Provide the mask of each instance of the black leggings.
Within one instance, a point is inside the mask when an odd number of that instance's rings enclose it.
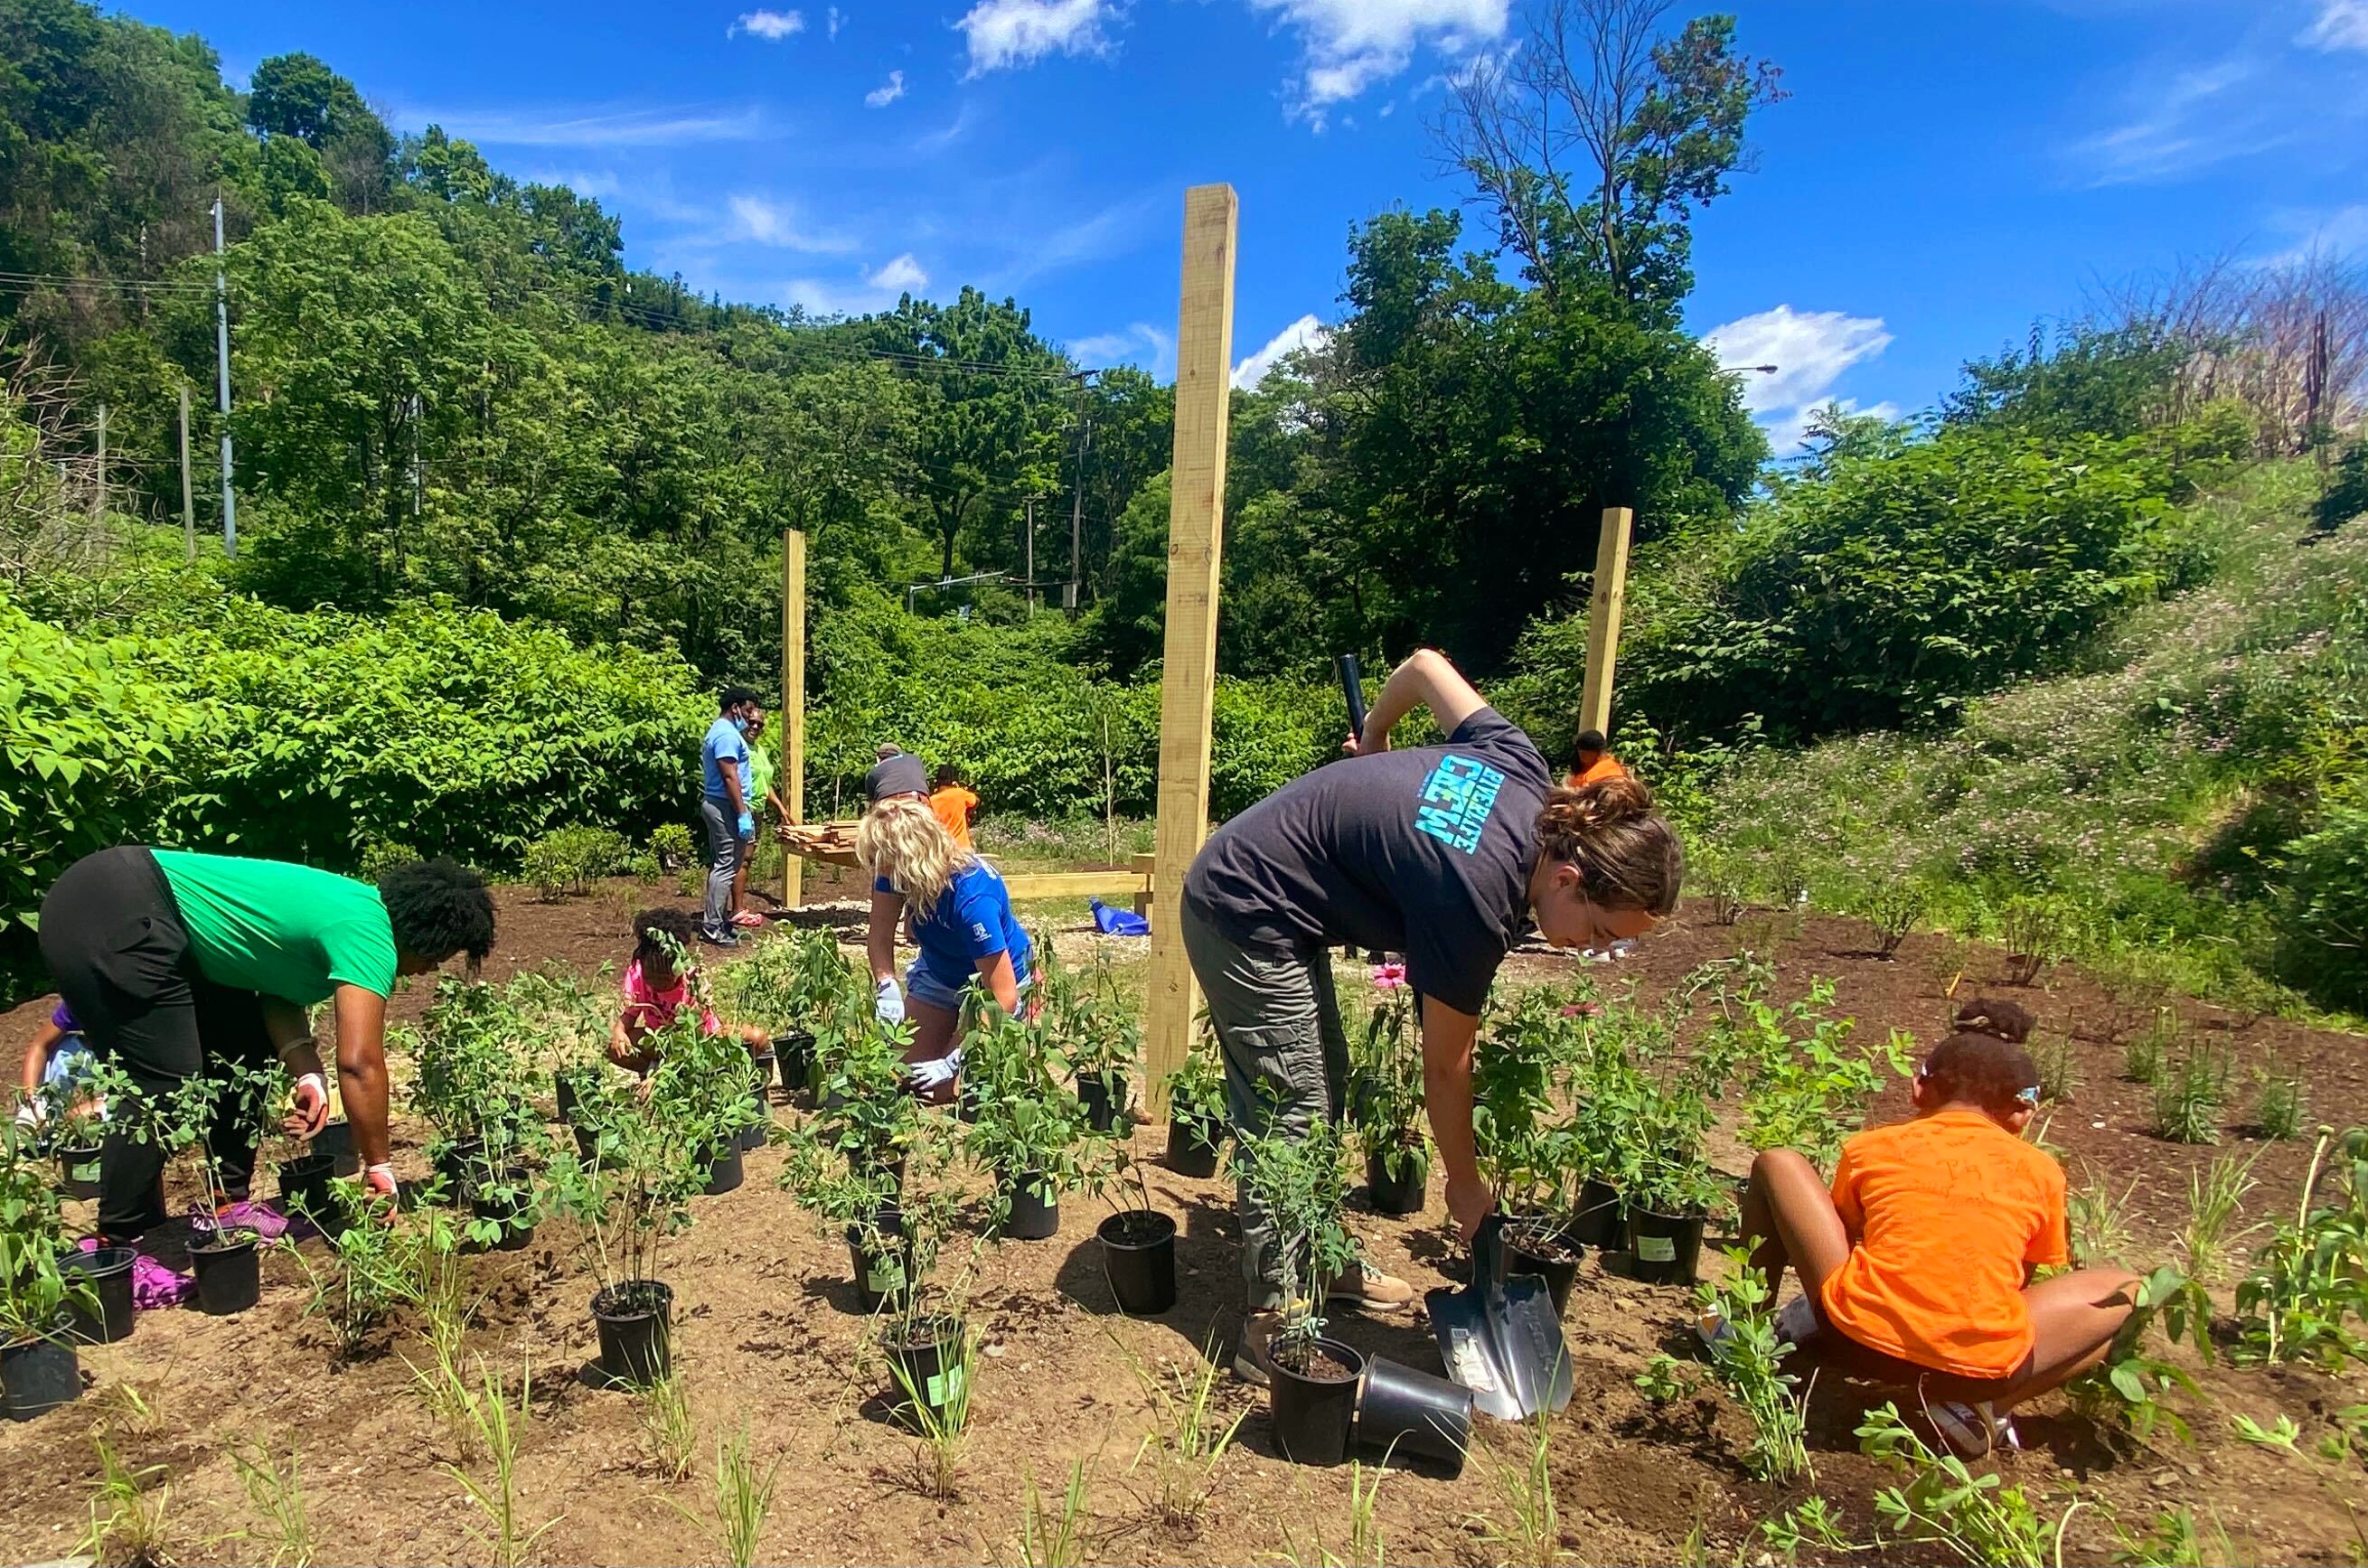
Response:
[[[258,994],[218,985],[199,974],[176,900],[151,850],[132,845],[98,851],[76,862],[61,876],[43,901],[39,935],[40,953],[93,1049],[120,1063],[152,1103],[213,1062],[234,1061],[260,1066],[275,1059]],[[166,1157],[157,1142],[127,1136],[122,1112],[116,1112],[104,1142],[98,1221],[105,1241],[124,1244],[166,1219],[161,1178]],[[224,1117],[212,1129],[208,1148],[226,1195],[246,1197],[260,1127]]]

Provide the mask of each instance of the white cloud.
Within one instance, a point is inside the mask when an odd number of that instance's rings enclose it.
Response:
[[[2098,186],[2162,179],[2264,150],[2289,137],[2291,129],[2261,106],[2261,61],[2243,54],[2206,64],[2146,74],[2127,95],[2135,111],[2128,119],[2078,144],[2074,151]]]
[[[2271,219],[2272,227],[2294,238],[2290,246],[2258,258],[2252,265],[2270,267],[2300,264],[2315,258],[2346,259],[2354,256],[2368,257],[2368,203],[2356,203],[2331,210],[2281,212]]]
[[[995,70],[1028,66],[1050,53],[1098,53],[1109,47],[1100,26],[1117,11],[1113,0],[981,0],[955,24],[966,36],[969,53],[969,76],[975,77]]]
[[[732,226],[722,238],[727,241],[746,241],[808,253],[840,253],[854,249],[854,241],[843,235],[808,231],[801,222],[794,207],[753,195],[733,195],[726,199]]]
[[[1089,368],[1103,368],[1123,364],[1142,366],[1159,381],[1171,381],[1175,372],[1175,340],[1173,335],[1148,324],[1137,322],[1118,332],[1095,335],[1070,341],[1066,347],[1078,362]]]
[[[2345,49],[2368,50],[2368,0],[2321,0],[2319,14],[2305,36],[2305,40],[2319,50],[2330,51]]]
[[[403,125],[437,123],[484,146],[552,146],[680,145],[754,139],[763,129],[754,108],[734,113],[700,110],[576,108],[559,108],[547,110],[397,110],[392,118]]]
[[[784,286],[786,296],[812,314],[823,316],[868,314],[894,309],[902,294],[922,292],[928,287],[928,276],[910,252],[896,256],[877,268],[863,272],[858,284],[807,278],[792,279]]]
[[[1235,368],[1231,383],[1238,390],[1256,391],[1283,357],[1302,348],[1319,348],[1328,340],[1329,331],[1314,314],[1306,314],[1296,320]]]
[[[1299,111],[1320,123],[1325,106],[1358,97],[1369,86],[1404,72],[1418,46],[1426,43],[1447,53],[1461,54],[1503,35],[1510,0],[1247,0],[1253,10],[1273,13],[1302,34],[1305,55],[1300,77],[1293,86]]]
[[[750,13],[742,14],[727,31],[727,38],[744,32],[768,41],[776,42],[804,30],[806,26],[803,14],[796,10],[779,12],[768,9],[759,9]]]
[[[1786,303],[1722,325],[1703,335],[1703,341],[1726,367],[1776,366],[1772,374],[1741,370],[1744,403],[1768,431],[1772,447],[1781,457],[1797,448],[1809,413],[1831,399],[1831,388],[1850,367],[1881,354],[1894,340],[1880,318],[1853,317],[1841,312],[1797,312]],[[1896,417],[1897,411],[1887,403],[1861,411],[1845,401],[1846,409]]]
[[[843,13],[835,6],[828,8],[826,15],[827,38],[834,42],[844,22]]]
[[[868,107],[874,108],[884,108],[905,96],[905,90],[904,71],[892,70],[885,83],[880,87],[866,94],[864,101]]]

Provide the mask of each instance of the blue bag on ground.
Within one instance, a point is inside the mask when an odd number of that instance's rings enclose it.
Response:
[[[1092,912],[1099,930],[1102,935],[1121,937],[1146,937],[1151,933],[1148,920],[1141,915],[1111,908],[1096,897],[1090,901]]]

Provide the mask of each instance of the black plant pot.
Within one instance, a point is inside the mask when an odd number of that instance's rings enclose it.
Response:
[[[1269,1394],[1270,1421],[1277,1447],[1292,1462],[1306,1465],[1334,1465],[1344,1460],[1358,1399],[1362,1358],[1357,1351],[1327,1337],[1316,1340],[1316,1365],[1326,1376],[1310,1376],[1274,1362]]]
[[[72,1337],[78,1343],[107,1344],[130,1337],[136,1323],[132,1284],[137,1254],[130,1247],[103,1247],[92,1252],[73,1251],[59,1260],[63,1272],[89,1285],[96,1299],[95,1308],[78,1301],[71,1304]]]
[[[485,1145],[482,1138],[472,1137],[455,1142],[438,1150],[434,1162],[436,1171],[443,1182],[447,1201],[456,1205],[463,1200],[471,1187],[472,1173],[484,1167]]]
[[[555,1107],[557,1119],[563,1122],[572,1122],[573,1113],[579,1102],[578,1079],[575,1069],[562,1069],[554,1073]]]
[[[1390,1176],[1385,1151],[1373,1151],[1367,1154],[1367,1183],[1370,1201],[1377,1212],[1400,1216],[1421,1213],[1427,1199],[1427,1165],[1418,1148],[1403,1153],[1399,1176]]]
[[[885,1348],[892,1364],[891,1379],[897,1414],[910,1425],[919,1426],[917,1405],[926,1404],[940,1423],[965,1396],[964,1337],[967,1330],[960,1317],[932,1312],[889,1337]]]
[[[78,1358],[61,1316],[58,1331],[49,1335],[12,1341],[0,1347],[0,1395],[5,1395],[6,1413],[11,1420],[28,1421],[77,1399],[81,1391]]]
[[[1130,1209],[1114,1214],[1101,1222],[1097,1233],[1102,1245],[1105,1272],[1121,1310],[1131,1316],[1149,1316],[1166,1312],[1177,1302],[1176,1250],[1177,1221],[1166,1214]]]
[[[353,1142],[350,1123],[342,1118],[326,1122],[320,1132],[310,1142],[311,1153],[331,1157],[334,1176],[351,1177],[360,1173],[360,1161]]]
[[[655,1280],[631,1280],[600,1290],[591,1300],[591,1312],[598,1328],[600,1369],[611,1382],[643,1388],[666,1380],[670,1369],[670,1319],[672,1293],[669,1286]]]
[[[1125,1113],[1129,1082],[1123,1073],[1113,1070],[1106,1073],[1090,1073],[1080,1076],[1076,1082],[1077,1096],[1087,1111],[1089,1127],[1097,1133],[1108,1133],[1117,1129]]]
[[[65,1198],[76,1199],[93,1199],[99,1196],[101,1170],[101,1150],[97,1144],[62,1149],[58,1154],[61,1169],[60,1190]]]
[[[492,1244],[489,1250],[508,1251],[523,1250],[530,1244],[534,1226],[520,1221],[531,1211],[531,1196],[524,1190],[531,1175],[522,1167],[507,1172],[501,1186],[511,1189],[501,1195],[472,1190],[469,1200],[472,1213],[479,1220],[499,1221],[503,1228],[500,1239]]]
[[[188,1250],[196,1278],[198,1304],[201,1312],[213,1315],[232,1315],[255,1307],[259,1298],[259,1257],[256,1234],[249,1230],[210,1233],[205,1241],[192,1242]]]
[[[982,1092],[975,1084],[965,1081],[958,1088],[954,1103],[954,1112],[957,1121],[965,1124],[976,1124],[980,1115]]]
[[[1618,1189],[1592,1176],[1582,1182],[1577,1213],[1564,1232],[1565,1239],[1578,1245],[1592,1245],[1600,1250],[1619,1251],[1626,1245],[1624,1212]]]
[[[579,1125],[574,1128],[574,1135],[580,1161],[586,1165],[592,1165],[598,1159],[599,1140],[598,1132],[591,1129]]]
[[[1053,1238],[1059,1229],[1059,1210],[1057,1197],[1046,1198],[1042,1173],[1023,1172],[1005,1185],[1009,1202],[1008,1214],[1000,1233],[1008,1239],[1034,1241]]]
[[[1504,1244],[1500,1254],[1506,1275],[1534,1275],[1544,1278],[1558,1316],[1565,1311],[1583,1256],[1579,1248],[1567,1241],[1565,1233],[1546,1219],[1508,1219],[1502,1233]]]
[[[1221,1124],[1197,1118],[1171,1116],[1165,1161],[1173,1172],[1189,1177],[1208,1178],[1216,1175],[1222,1136]]]
[[[336,1206],[330,1184],[336,1176],[336,1156],[314,1149],[311,1153],[281,1164],[277,1174],[281,1207],[290,1212],[302,1214],[321,1225],[335,1216]]]
[[[736,1138],[720,1149],[702,1151],[702,1159],[710,1161],[709,1175],[701,1191],[708,1196],[716,1196],[731,1192],[741,1187],[745,1175],[742,1152]]]
[[[1706,1221],[1703,1216],[1668,1216],[1631,1205],[1626,1214],[1626,1230],[1633,1278],[1645,1282],[1691,1286],[1696,1283]]]
[[[808,1031],[788,1031],[773,1036],[772,1051],[784,1093],[794,1093],[806,1086],[806,1080],[814,1060],[814,1037]]]
[[[1360,1448],[1395,1457],[1416,1456],[1445,1463],[1452,1473],[1460,1472],[1469,1448],[1473,1399],[1472,1392],[1447,1380],[1374,1356],[1368,1359],[1358,1382],[1354,1435]]]
[[[864,1247],[862,1228],[852,1224],[846,1231],[860,1309],[867,1316],[902,1306],[911,1288],[913,1272],[911,1241],[904,1235],[902,1212],[892,1205],[878,1210],[875,1228],[882,1238],[895,1238],[894,1242],[875,1251]]]

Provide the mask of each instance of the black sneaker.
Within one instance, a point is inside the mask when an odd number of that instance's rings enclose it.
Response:
[[[702,929],[699,933],[700,940],[706,945],[725,949],[735,948],[740,944],[736,934],[730,932],[718,932]]]

